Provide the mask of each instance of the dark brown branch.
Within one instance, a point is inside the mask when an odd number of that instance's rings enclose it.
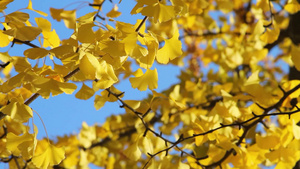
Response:
[[[10,64],[9,60],[8,62],[4,63],[5,64],[0,64],[0,67],[3,68],[4,68]]]
[[[142,35],[139,31],[142,26],[146,21],[148,18],[148,16],[145,16],[141,23],[139,24],[135,31],[136,32],[140,35],[138,36],[144,37],[144,35]]]
[[[36,45],[35,45],[29,41],[23,41],[18,39],[14,39],[11,46],[13,47],[15,43],[20,43],[25,44],[31,47],[36,48],[40,48]]]

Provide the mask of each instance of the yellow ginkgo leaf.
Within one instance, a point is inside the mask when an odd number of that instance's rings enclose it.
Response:
[[[125,50],[124,43],[123,43],[119,41],[104,41],[99,44],[101,50],[104,52],[108,53],[110,56],[115,57],[125,56],[126,54]]]
[[[94,102],[94,106],[96,109],[97,110],[98,110],[103,107],[106,102],[106,100],[103,96],[97,95],[96,94]]]
[[[280,29],[277,27],[273,28],[275,29],[266,28],[266,32],[260,36],[260,39],[265,42],[268,43],[272,43],[277,40],[280,32]]]
[[[55,96],[62,93],[71,94],[72,94],[77,87],[75,84],[71,83],[66,83],[57,81],[53,79],[47,78],[38,77],[32,83],[35,88],[36,88],[37,92],[38,93],[44,98],[49,98],[51,92],[52,96]]]
[[[0,1],[0,12],[1,12],[8,7],[5,7],[11,2],[13,2],[13,0],[4,0]]]
[[[74,46],[68,45],[61,45],[61,46],[53,48],[54,49],[49,50],[49,52],[53,53],[55,56],[56,57],[60,59],[64,59],[64,57],[69,56],[73,54],[75,54],[73,47]]]
[[[80,25],[80,27],[78,29],[77,36],[77,40],[81,42],[82,43],[93,43],[95,40],[95,34],[92,28],[94,26],[96,26],[92,23],[88,23],[86,24]]]
[[[147,69],[151,68],[154,62],[156,54],[157,54],[159,44],[158,41],[155,36],[151,34],[153,33],[148,33],[150,34],[146,34],[144,38],[146,43],[147,49],[148,47],[147,55],[138,59],[137,60],[140,66],[141,67]]]
[[[11,151],[13,155],[18,156],[22,154],[23,154],[21,150],[25,151],[24,150],[20,145],[22,145],[22,143],[29,142],[32,144],[32,146],[27,147],[25,148],[29,149],[30,147],[33,148],[34,136],[33,134],[30,134],[27,132],[21,136],[18,136],[11,132],[9,132],[6,137],[7,141],[6,145],[7,149]]]
[[[56,165],[60,163],[65,157],[65,152],[63,148],[62,147],[60,148],[57,147],[48,143],[48,145],[44,152],[33,157],[32,160],[33,164],[37,167],[39,168],[46,169],[50,166]]]
[[[107,63],[103,60],[100,60],[100,65],[97,70],[96,74],[96,78],[99,80],[96,82],[94,80],[93,85],[93,87],[95,91],[99,90],[100,89],[105,89],[110,87],[115,83],[118,81],[118,77],[115,74],[113,66]]]
[[[53,19],[58,20],[56,21],[61,21],[62,18],[67,28],[74,29],[76,28],[76,10],[68,10],[60,9],[50,8],[50,13]]]
[[[146,73],[140,76],[134,77],[129,78],[131,85],[133,88],[137,88],[141,91],[145,91],[149,87],[150,90],[157,88],[158,86],[157,81],[158,83],[158,74],[156,69],[153,70],[147,69]]]
[[[80,62],[79,67],[81,71],[86,77],[87,79],[91,79],[94,80],[96,76],[96,72],[98,68],[99,70],[100,65],[99,62],[96,57],[91,54],[87,53],[81,58]]]
[[[121,15],[121,12],[118,11],[118,6],[116,5],[114,5],[113,9],[105,15],[108,17],[115,18]]]
[[[41,17],[37,18],[35,18],[36,24],[37,22],[38,27],[42,29],[42,31],[49,31],[47,32],[51,31],[51,24],[49,20],[48,22],[48,20]]]
[[[4,33],[13,37],[19,40],[24,41],[31,41],[35,39],[42,31],[40,28],[36,27],[27,26],[24,26],[20,27],[14,28],[4,31]]]
[[[34,59],[38,59],[46,56],[47,54],[48,56],[49,51],[43,48],[31,48],[24,51],[24,56],[28,57],[26,58]]]
[[[27,120],[33,116],[33,115],[32,111],[30,107],[24,104],[22,103],[24,102],[20,102],[15,98],[13,98],[8,105],[4,106],[0,109],[1,112],[9,116],[13,119],[17,121],[24,122],[29,121]]]
[[[139,146],[143,152],[145,154],[149,153],[152,154],[153,152],[153,148],[154,150],[153,144],[151,140],[151,139],[146,136],[147,137],[140,137],[139,142]]]
[[[83,83],[82,87],[81,88],[75,95],[76,98],[86,100],[93,96],[95,92],[94,90]]]
[[[276,148],[276,146],[280,144],[280,139],[279,137],[274,135],[266,136],[263,137],[258,134],[256,134],[256,142],[258,146],[259,147],[263,149],[272,149]]]
[[[124,153],[126,156],[127,157],[131,160],[136,161],[141,158],[141,152],[139,148],[138,149],[138,144],[137,142],[133,144],[128,146],[128,147],[125,151],[124,149]]]
[[[259,71],[258,70],[253,73],[251,75],[244,84],[245,86],[255,84],[259,84]]]
[[[174,6],[168,6],[164,4],[158,2],[147,6],[143,8],[140,12],[142,15],[146,16],[153,17],[155,22],[159,21],[160,22],[165,22],[175,17],[176,16],[175,13]]]
[[[28,9],[38,13],[39,14],[44,16],[48,16],[48,14],[44,12],[37,10],[33,9],[31,0],[29,0],[29,2],[27,8]]]
[[[148,53],[147,49],[146,49],[143,47],[137,44],[138,37],[136,36],[139,36],[135,33],[131,33],[133,34],[126,35],[128,36],[122,40],[124,41],[122,41],[125,45],[125,50],[127,54],[128,55],[133,58],[138,59],[147,55]]]
[[[299,140],[300,138],[300,127],[296,124],[294,120],[293,119],[292,130],[293,134],[295,139]]]
[[[5,16],[5,21],[6,23],[13,22],[16,24],[21,24],[26,22],[29,18],[29,14],[23,12],[17,11],[12,13],[11,13]]]
[[[0,52],[0,61],[4,62],[5,63],[11,61],[12,59],[9,54],[8,52]]]
[[[166,64],[170,61],[168,60],[172,60],[182,55],[182,45],[180,40],[178,39],[179,35],[178,29],[175,29],[175,31],[173,36],[171,39],[167,39],[165,40],[165,44],[162,48],[158,50],[156,58],[159,63]]]
[[[9,45],[10,42],[9,37],[9,36],[3,33],[3,30],[0,30],[0,39],[1,39],[0,43],[0,47],[4,47],[8,45]]]
[[[298,12],[300,9],[300,5],[297,0],[289,0],[288,2],[284,7],[284,9],[290,13],[290,14],[294,14]]]
[[[95,15],[97,12],[95,11],[96,12],[91,12],[84,15],[78,18],[77,17],[77,21],[79,22],[79,24],[89,23],[93,22]]]
[[[43,46],[43,47],[47,48],[45,47],[58,47],[60,45],[60,41],[59,37],[56,32],[54,28],[53,31],[43,31],[42,33],[44,37]]]

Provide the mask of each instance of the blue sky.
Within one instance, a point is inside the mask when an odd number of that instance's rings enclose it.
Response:
[[[91,125],[97,123],[102,124],[105,120],[105,118],[113,114],[123,113],[124,111],[120,109],[118,103],[107,103],[103,108],[98,111],[95,110],[93,103],[95,97],[93,97],[88,100],[78,100],[74,95],[81,88],[81,83],[76,83],[78,86],[77,90],[71,95],[62,94],[48,99],[43,99],[41,96],[29,105],[37,112],[38,112],[45,124],[50,139],[55,139],[57,135],[61,136],[65,134],[78,133],[81,127],[82,122],[84,121]],[[57,8],[63,8],[67,6],[66,10],[78,9],[77,13],[77,17],[81,16],[89,12],[96,11],[87,5],[92,2],[92,0],[84,2],[82,1],[77,2],[72,0],[56,0],[46,1],[32,0],[33,8],[48,13],[47,19],[51,22],[52,26],[60,37],[62,39],[68,38],[74,31],[65,27],[63,22],[58,22],[52,19],[49,12],[50,7]],[[172,84],[177,82],[176,76],[180,74],[180,69],[174,66],[166,66],[155,64],[154,67],[157,68],[159,74],[158,89],[155,91],[161,91],[168,88]],[[139,15],[130,15],[131,10],[135,4],[135,1],[131,0],[125,0],[119,6],[119,10],[123,14],[115,20],[135,24],[137,19],[143,19],[143,16]],[[125,92],[124,99],[138,100],[146,97],[149,91],[141,92],[136,89],[132,89],[128,80],[119,82],[121,83],[115,86],[120,90]],[[25,8],[28,4],[28,0],[16,0],[8,5],[4,13],[8,14],[18,9]],[[9,48],[9,54],[12,56],[23,56],[23,51],[29,48],[25,45],[16,45],[12,48],[8,47],[0,49],[0,52],[6,52]],[[34,115],[34,122],[39,128],[38,138],[46,137],[46,135],[41,122],[37,115]],[[21,10],[22,12],[26,12],[30,14],[30,21],[35,24],[34,19],[36,17],[45,17],[28,10]],[[104,14],[114,6],[108,1],[103,5],[103,12]],[[38,45],[38,43],[33,41],[33,43]],[[1,17],[1,21],[5,20]],[[113,1],[117,3],[119,1]]]

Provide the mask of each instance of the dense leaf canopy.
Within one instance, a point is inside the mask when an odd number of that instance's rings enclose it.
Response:
[[[136,21],[135,25],[115,19],[123,14],[117,8],[125,4],[126,0],[95,0],[84,4],[91,11],[77,18],[77,10],[58,9],[49,7],[51,17],[58,22],[64,22],[65,28],[73,32],[69,38],[62,39],[56,29],[45,17],[48,13],[33,8],[34,4],[29,0],[28,7],[6,14],[7,6],[14,0],[1,0],[0,5],[1,19],[0,48],[11,46],[7,52],[1,52],[0,107],[0,161],[8,164],[10,168],[89,168],[90,163],[107,169],[138,168],[161,169],[172,168],[176,169],[203,168],[261,168],[273,165],[276,169],[293,168],[300,159],[300,106],[298,102],[300,98],[300,45],[300,3],[296,0],[139,0],[129,10],[132,15],[141,14],[144,18]],[[42,128],[37,128],[31,119],[39,114],[29,105],[37,99],[46,99],[63,93],[72,94],[81,100],[94,99],[95,109],[99,110],[108,102],[115,102],[116,107],[120,106],[124,113],[108,117],[104,123],[90,126],[83,122],[82,127],[78,134],[66,135],[53,140],[46,138],[37,140],[37,132]],[[162,92],[156,91],[160,73],[153,64],[173,65],[183,69],[179,77],[179,83]],[[122,99],[128,92],[119,90],[114,86],[121,83],[128,78],[132,87],[141,91],[149,90],[151,94],[143,100],[128,100]],[[26,46],[22,56],[11,56],[9,52],[24,49],[19,46]],[[112,9],[107,13],[102,11],[104,3]],[[38,13],[39,17],[29,17],[32,12]],[[78,85],[82,86],[75,93]]]

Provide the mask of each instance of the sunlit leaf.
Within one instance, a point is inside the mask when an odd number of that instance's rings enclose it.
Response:
[[[138,149],[138,144],[136,143],[134,144],[128,146],[128,147],[124,152],[124,153],[128,159],[129,158],[131,160],[136,161],[141,158],[141,152],[139,148]]]
[[[156,56],[156,58],[159,63],[166,64],[170,61],[168,60],[172,60],[182,55],[182,49],[181,51],[182,45],[179,39],[178,40],[179,34],[178,30],[175,30],[175,31],[172,38],[171,39],[167,39],[165,40],[165,44],[162,48],[158,50],[158,52]]]
[[[4,33],[18,39],[22,41],[31,41],[35,39],[42,31],[40,28],[36,27],[27,26],[23,26],[21,27],[13,28],[5,31],[2,33]]]
[[[22,102],[21,103],[16,99],[12,99],[8,105],[4,106],[0,109],[2,113],[6,114],[12,118],[13,119],[17,121],[24,122],[29,121],[27,120],[33,116],[33,113],[30,107],[26,105]]]
[[[12,0],[4,0],[0,1],[0,12],[4,11],[3,10],[7,8],[6,6],[10,3],[14,1]]]
[[[32,83],[37,90],[37,91],[41,96],[45,98],[49,98],[51,92],[52,96],[55,96],[62,93],[71,94],[72,94],[77,87],[75,84],[71,83],[67,83],[61,82],[48,78],[41,78],[37,79]]]
[[[48,56],[49,51],[43,48],[31,48],[24,51],[24,56],[26,56],[28,58],[33,59],[37,59],[45,57],[47,54]]]
[[[94,90],[83,83],[82,87],[81,88],[75,95],[76,98],[86,100],[93,96],[95,92],[94,91]]]
[[[0,47],[4,47],[8,45],[9,45],[10,41],[8,35],[4,34],[2,29],[1,31],[0,29],[0,39],[1,39],[0,43]]]
[[[32,159],[33,164],[37,167],[45,169],[49,167],[50,166],[56,165],[60,163],[65,157],[65,152],[63,148],[59,148],[49,143],[48,144],[47,146],[46,144],[46,148],[43,153],[40,154],[36,154]]]
[[[92,28],[94,25],[95,27],[95,25],[91,23],[87,23],[87,24],[80,25],[79,29],[78,27],[77,40],[80,41],[82,43],[93,43],[95,40],[95,34]]]
[[[133,88],[137,88],[141,91],[145,91],[148,87],[151,90],[157,88],[158,77],[157,70],[155,69],[153,70],[147,69],[146,73],[140,76],[133,77],[129,78],[130,81]]]
[[[37,12],[39,14],[44,16],[48,16],[48,14],[39,10],[37,10],[33,9],[32,5],[32,1],[30,0],[29,1],[27,8],[27,9]]]

